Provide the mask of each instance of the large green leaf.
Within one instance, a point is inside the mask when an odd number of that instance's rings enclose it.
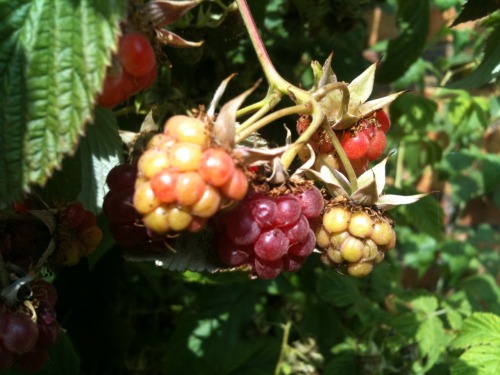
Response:
[[[500,345],[500,316],[490,313],[477,312],[465,320],[462,330],[453,342],[451,346],[454,348],[460,348],[465,349],[473,346],[486,345]]]
[[[460,80],[447,85],[451,88],[461,88],[468,89],[478,87],[488,83],[498,78],[500,74],[500,45],[498,41],[500,37],[500,24],[498,24],[491,33],[488,38],[485,45],[484,54],[480,64],[477,67],[471,74]]]
[[[252,335],[248,336],[242,328],[246,326],[251,327],[251,319],[258,303],[258,296],[250,290],[247,285],[239,284],[218,287],[210,286],[199,288],[200,296],[199,305],[185,311],[180,318],[169,342],[170,350],[165,354],[169,374],[201,374],[212,375],[238,373],[237,369],[246,368],[244,373],[255,374],[271,373],[278,358],[278,350],[279,344],[269,346],[269,342],[265,337]],[[257,359],[264,354],[263,349],[271,351],[265,358]],[[257,362],[264,367],[257,369]],[[248,370],[254,364],[253,372]]]
[[[498,3],[494,0],[468,0],[463,6],[462,10],[457,18],[453,22],[452,26],[465,22],[475,20],[484,17],[498,9]]]
[[[462,330],[457,337],[450,345],[454,348],[462,348],[466,349],[465,353],[461,355],[458,362],[456,362],[452,368],[452,374],[458,375],[475,373],[476,374],[498,374],[500,371],[500,317],[490,313],[475,313],[465,320]]]
[[[97,0],[37,0],[29,1],[18,0],[0,3],[1,24],[0,31],[0,205],[19,197],[23,190],[28,191],[33,184],[43,185],[55,169],[60,166],[64,156],[74,152],[79,138],[85,131],[85,123],[92,119],[95,97],[101,87],[106,67],[110,61],[112,49],[116,48],[120,20],[125,12],[126,0],[101,1]]]
[[[118,134],[118,125],[115,117],[111,111],[97,107],[93,124],[87,126],[87,133],[80,143],[80,150],[82,188],[78,200],[83,203],[86,208],[96,213],[100,212],[105,195],[108,190],[105,183],[107,175],[111,169],[120,163],[122,159],[122,141]]]
[[[398,0],[398,15],[397,20],[398,22],[399,36],[389,42],[388,48],[383,62],[377,73],[376,81],[385,83],[393,81],[405,74],[410,66],[421,56],[427,36],[429,27],[429,17],[430,13],[429,0],[422,0],[418,1],[408,0]]]

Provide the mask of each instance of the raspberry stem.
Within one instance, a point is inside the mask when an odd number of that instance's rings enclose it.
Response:
[[[268,112],[273,108],[280,102],[283,95],[279,92],[275,91],[269,89],[267,94],[265,98],[258,102],[242,109],[237,112],[237,116],[240,116],[246,113],[256,110],[256,111],[251,117],[246,120],[238,127],[237,132],[241,131],[250,125],[264,116]]]
[[[254,21],[246,0],[236,0],[237,5],[255,50],[258,58],[270,87],[267,98],[272,98],[272,93],[278,92],[282,95],[289,95],[296,104],[303,105],[308,105],[312,110],[304,112],[313,114],[313,120],[306,131],[301,135],[297,141],[290,145],[289,149],[283,154],[281,159],[284,167],[288,168],[299,151],[320,126],[326,116],[312,94],[293,85],[282,78],[275,68],[267,52]],[[276,118],[271,115],[266,117],[267,121],[260,120],[259,128],[267,124],[269,119]],[[264,114],[271,106],[264,106],[263,111],[257,114],[256,118]],[[291,107],[288,114],[293,113],[299,106]],[[270,105],[275,106],[281,98],[279,95],[277,102]],[[245,126],[251,127],[248,120]],[[277,113],[284,113],[279,110]],[[239,138],[242,139],[241,132]],[[257,128],[252,125],[253,129]],[[285,114],[280,114],[280,117]]]
[[[255,132],[266,125],[282,117],[294,114],[303,113],[308,113],[309,107],[307,104],[301,104],[299,105],[293,106],[282,109],[272,113],[269,115],[253,123],[248,125],[245,129],[238,128],[238,134],[236,138],[236,144],[242,141]]]
[[[285,354],[288,348],[288,344],[289,336],[291,328],[291,322],[289,319],[285,325],[284,324],[284,329],[281,347],[280,353],[277,364],[275,370],[274,375],[278,375],[281,373],[281,369]]]
[[[351,163],[337,137],[335,133],[327,122],[323,122],[323,127],[330,139],[339,158],[345,169],[347,173],[351,188],[352,193],[357,190],[357,178]]]

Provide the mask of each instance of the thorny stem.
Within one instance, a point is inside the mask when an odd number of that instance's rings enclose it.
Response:
[[[341,162],[344,167],[351,186],[352,191],[357,191],[357,178],[352,166],[348,158],[335,133],[331,128],[327,122],[323,123],[323,127],[330,139]]]
[[[236,143],[241,142],[253,133],[257,131],[266,125],[282,117],[294,114],[301,113],[307,113],[310,109],[307,104],[301,104],[294,106],[285,108],[272,113],[271,114],[248,126],[246,128],[239,132],[236,138]]]
[[[254,48],[270,87],[270,92],[278,92],[284,95],[289,95],[296,104],[308,104],[313,110],[307,113],[313,114],[313,120],[308,128],[299,138],[296,142],[292,144],[286,152],[282,156],[281,160],[284,167],[288,168],[299,151],[320,126],[323,121],[325,116],[321,108],[315,99],[312,94],[293,85],[288,82],[279,75],[271,61],[257,29],[246,0],[236,0],[237,5],[248,32]],[[239,139],[242,138],[240,133]]]
[[[284,327],[283,339],[282,340],[281,349],[277,364],[275,370],[274,375],[279,375],[284,358],[285,352],[288,346],[288,341],[291,328],[291,321],[289,320]]]

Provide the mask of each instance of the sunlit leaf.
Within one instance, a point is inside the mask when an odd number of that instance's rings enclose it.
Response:
[[[125,1],[104,1],[90,0],[78,2],[47,0],[1,2],[0,11],[5,20],[1,30],[0,55],[0,143],[1,147],[0,170],[0,203],[17,198],[33,184],[43,185],[55,169],[60,167],[63,157],[74,152],[79,138],[85,131],[85,123],[92,119],[96,94],[100,91],[106,68],[110,61],[112,51],[116,46],[119,29],[119,21],[125,13]]]

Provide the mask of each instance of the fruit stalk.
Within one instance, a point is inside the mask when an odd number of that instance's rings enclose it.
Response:
[[[294,114],[303,113],[308,113],[311,107],[306,104],[302,104],[298,105],[289,107],[276,111],[248,126],[244,129],[238,129],[238,134],[236,138],[236,144],[242,141],[255,132],[266,125],[282,117]]]
[[[351,163],[338,139],[338,138],[327,122],[323,123],[323,127],[330,139],[340,160],[343,165],[348,176],[347,176],[349,180],[352,191],[356,191],[358,187],[357,184],[357,178]]]
[[[312,94],[293,85],[288,82],[279,75],[270,59],[256,26],[246,0],[236,0],[238,8],[247,30],[258,58],[270,87],[270,92],[277,91],[284,95],[289,95],[296,104],[309,104],[313,120],[308,128],[289,148],[283,155],[281,159],[285,168],[289,167],[299,151],[303,147],[324,121],[325,115],[319,104]]]

